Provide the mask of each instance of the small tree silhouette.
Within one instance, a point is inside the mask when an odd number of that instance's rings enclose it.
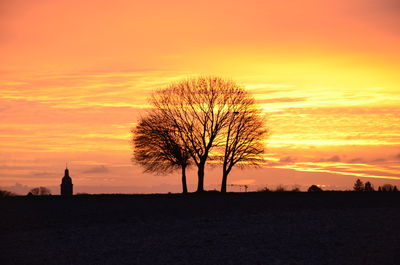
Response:
[[[308,189],[307,191],[310,192],[322,192],[323,190],[319,187],[316,185],[311,185]]]
[[[145,172],[165,173],[169,173],[176,169],[181,168],[182,178],[182,185],[183,193],[187,193],[186,172],[186,168],[190,165],[189,154],[181,143],[178,134],[173,125],[155,112],[144,118],[141,118],[136,128],[132,130],[133,135],[134,155],[131,161],[135,162],[144,167]]]
[[[353,187],[353,190],[357,192],[361,192],[364,191],[364,186],[363,182],[359,179],[357,179]]]
[[[367,181],[364,186],[364,191],[368,192],[372,192],[375,191],[372,185],[369,181]]]
[[[229,174],[234,166],[237,165],[241,168],[249,166],[259,166],[263,160],[264,146],[263,142],[267,135],[268,130],[265,127],[265,122],[262,114],[262,110],[258,107],[251,95],[243,89],[237,89],[236,96],[229,103],[231,110],[227,117],[228,122],[226,128],[222,130],[222,135],[224,135],[224,143],[220,149],[221,154],[224,154],[222,158],[222,175],[221,192],[226,193],[227,179]]]
[[[42,187],[39,187],[31,189],[29,193],[35,196],[38,196],[51,195],[51,193],[50,189],[40,186]]]
[[[398,192],[398,190],[397,186],[394,186],[392,191],[394,192]]]

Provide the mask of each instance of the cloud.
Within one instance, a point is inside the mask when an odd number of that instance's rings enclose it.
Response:
[[[337,155],[335,155],[329,158],[322,158],[317,161],[318,162],[340,162],[341,160],[341,158]]]
[[[37,177],[45,177],[52,176],[53,174],[49,172],[44,171],[40,171],[38,172],[31,172],[30,175]]]
[[[293,98],[289,97],[285,97],[283,98],[275,98],[265,99],[257,100],[257,102],[261,104],[272,103],[281,103],[296,102],[300,102],[305,101],[308,99],[304,97]]]
[[[329,162],[340,162],[341,160],[339,156],[335,155],[336,156],[333,156],[325,161]]]
[[[279,162],[284,163],[294,163],[297,159],[297,158],[289,156],[281,158]]]
[[[364,163],[365,162],[363,158],[358,157],[353,159],[352,159],[347,162],[351,163]]]
[[[390,27],[398,31],[395,26],[399,25],[398,16],[400,13],[400,2],[397,0],[371,0],[367,2],[362,1],[362,6],[364,10],[364,15],[369,18],[374,20],[374,22],[378,23],[387,27]]]
[[[384,158],[378,158],[376,159],[375,159],[371,161],[372,163],[379,162],[384,162],[388,160]]]
[[[109,171],[109,170],[106,166],[102,165],[100,166],[96,166],[88,169],[84,171],[83,172],[83,173],[88,174],[97,174],[108,173]]]
[[[292,92],[294,87],[293,85],[277,84],[247,84],[245,87],[250,90],[253,94],[269,94],[287,92]]]
[[[13,184],[15,185],[7,186],[0,186],[0,189],[2,189],[10,191],[15,193],[19,195],[23,195],[27,194],[30,189],[32,189],[32,187],[18,183]]]

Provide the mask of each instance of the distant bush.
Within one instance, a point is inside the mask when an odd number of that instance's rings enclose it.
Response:
[[[31,189],[29,193],[28,194],[28,195],[39,196],[51,195],[51,193],[50,189],[49,189],[45,187],[39,187]]]
[[[271,191],[266,185],[265,187],[258,190],[257,192],[271,192]]]
[[[322,192],[323,190],[319,187],[316,185],[311,185],[308,189],[307,191],[310,192]]]
[[[275,192],[285,192],[286,191],[284,187],[282,185],[278,185],[275,190]]]
[[[0,190],[0,199],[3,198],[11,197],[16,196],[16,194],[12,192],[4,190]]]
[[[293,189],[289,191],[293,192],[300,192],[300,187],[297,185],[296,185],[292,188]]]
[[[389,184],[384,184],[383,186],[379,186],[378,191],[385,192],[396,192],[398,191],[397,186],[396,186]]]

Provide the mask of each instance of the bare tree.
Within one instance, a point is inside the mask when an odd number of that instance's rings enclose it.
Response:
[[[231,121],[232,114],[234,111],[233,102],[238,101],[243,95],[243,89],[233,82],[216,77],[202,77],[189,79],[173,84],[166,88],[156,91],[153,96],[151,102],[154,107],[163,115],[164,119],[170,121],[174,126],[179,134],[180,139],[192,158],[197,167],[198,179],[198,184],[197,191],[200,192],[204,191],[204,172],[207,159],[209,158],[211,149],[216,146],[221,146],[224,142],[224,137],[220,133]]]
[[[140,120],[136,128],[132,130],[133,135],[134,155],[132,160],[145,168],[145,172],[168,173],[181,167],[182,177],[182,185],[183,193],[187,193],[186,173],[186,169],[190,164],[189,158],[190,157],[184,146],[180,144],[180,140],[176,131],[172,124],[156,113],[154,112]]]
[[[263,160],[264,148],[264,141],[267,135],[267,130],[265,127],[264,118],[260,109],[255,103],[255,99],[247,92],[242,90],[237,92],[236,97],[231,98],[232,102],[229,102],[231,111],[228,116],[228,125],[223,130],[223,134],[225,137],[225,141],[222,162],[222,175],[221,192],[226,192],[227,178],[233,167],[237,165],[242,168],[246,166],[259,166]]]
[[[51,190],[46,187],[41,187],[43,186],[31,189],[29,193],[33,195],[38,196],[51,195]]]

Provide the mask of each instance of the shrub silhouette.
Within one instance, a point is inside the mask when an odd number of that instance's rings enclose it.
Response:
[[[311,185],[308,189],[307,191],[310,192],[322,192],[323,190],[319,187],[316,185]]]
[[[266,185],[265,187],[257,191],[260,192],[271,192],[271,191]]]
[[[45,187],[39,187],[31,189],[29,193],[28,192],[28,196],[30,194],[36,196],[42,196],[51,195],[51,193],[50,189],[49,189]]]
[[[275,190],[275,192],[285,192],[286,191],[284,187],[282,185],[278,185]]]
[[[378,191],[385,192],[394,192],[398,191],[396,186],[395,186],[391,184],[385,184],[381,186],[380,186],[378,190]]]
[[[293,192],[300,192],[300,190],[299,186],[295,185],[292,189],[292,190],[289,191]]]

